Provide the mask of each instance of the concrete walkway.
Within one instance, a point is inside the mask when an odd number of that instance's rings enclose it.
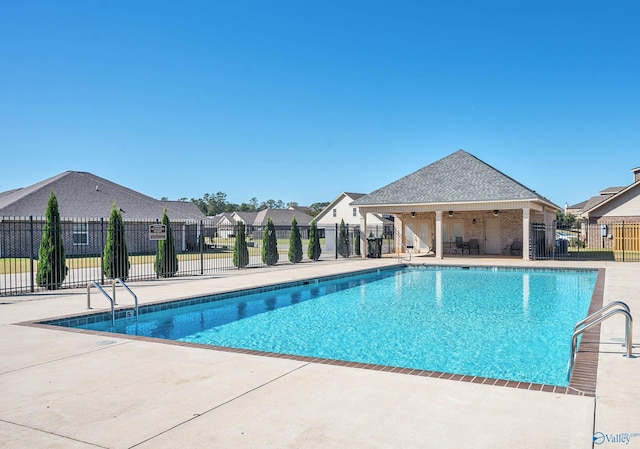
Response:
[[[640,447],[640,359],[623,358],[624,322],[620,316],[607,321],[602,326],[597,398],[527,390],[212,350],[89,334],[21,326],[16,323],[84,312],[86,305],[86,289],[0,298],[0,448],[253,448],[592,448],[594,431],[601,446]],[[249,270],[220,275],[130,283],[141,303],[186,297],[394,264],[395,259],[319,262]],[[603,262],[588,265],[606,268],[605,303],[619,299],[630,304],[632,313],[640,311],[640,264]],[[445,264],[526,266],[586,266],[577,264],[466,257],[436,261]],[[103,307],[107,302],[96,293],[93,305]],[[629,445],[612,441],[626,434],[630,437]],[[118,302],[125,305],[131,299],[122,292]],[[633,331],[640,336],[639,317]],[[432,257],[419,262],[437,263]]]

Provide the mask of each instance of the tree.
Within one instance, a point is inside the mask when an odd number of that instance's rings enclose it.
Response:
[[[329,204],[329,202],[318,202],[311,204],[308,208],[308,210],[307,214],[311,216],[315,217],[326,208]]]
[[[292,219],[289,243],[289,251],[288,255],[291,262],[295,264],[301,262],[303,258],[303,254],[301,238],[300,232],[295,215]]]
[[[249,262],[249,257],[247,244],[246,239],[245,226],[243,222],[239,220],[238,225],[238,230],[237,230],[233,256],[233,265],[239,268],[243,268],[247,266]]]
[[[50,290],[57,290],[65,279],[68,269],[66,266],[66,260],[64,246],[62,239],[62,234],[60,218],[57,199],[54,194],[53,190],[51,190],[46,210],[46,221],[43,229],[43,233],[38,256],[38,261],[36,277],[37,284]]]
[[[114,202],[111,210],[107,232],[106,242],[104,250],[104,273],[108,278],[115,279],[119,278],[126,280],[129,272],[130,264],[125,238],[124,224],[120,210]]]
[[[572,213],[566,214],[557,210],[556,217],[557,226],[567,228],[571,228],[575,227],[578,221],[575,215],[571,214]]]
[[[277,245],[277,238],[276,234],[275,227],[271,218],[269,216],[267,225],[263,231],[262,254],[262,262],[268,266],[275,265],[278,261],[279,257]]]
[[[316,222],[312,220],[309,233],[309,239],[308,250],[307,254],[309,259],[316,261],[320,258],[321,253],[321,249],[319,235]]]
[[[338,245],[338,254],[344,257],[349,257],[349,242],[345,224],[342,218],[339,228]]]
[[[178,270],[178,262],[173,235],[169,219],[167,215],[167,210],[165,206],[161,221],[166,227],[167,239],[158,241],[158,249],[155,264],[155,270],[158,276],[163,277],[173,277]]]

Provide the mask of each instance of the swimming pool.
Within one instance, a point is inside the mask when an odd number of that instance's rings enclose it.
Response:
[[[141,307],[139,317],[120,317],[113,328],[108,314],[50,324],[70,325],[79,328],[270,352],[444,372],[562,386],[567,386],[567,369],[573,325],[586,316],[597,274],[594,270],[528,270],[495,268],[397,267],[352,275],[300,282],[284,285]]]

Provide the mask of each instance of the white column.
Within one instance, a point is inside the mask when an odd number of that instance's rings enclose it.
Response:
[[[442,211],[437,209],[436,214],[436,220],[435,224],[436,230],[436,237],[435,235],[436,243],[436,252],[435,259],[443,259],[443,252],[442,229]]]
[[[530,244],[530,208],[523,208],[523,237],[522,254],[523,260],[529,260]]]
[[[367,239],[367,221],[366,219],[367,213],[360,213],[360,250],[362,258],[366,258],[368,252]]]
[[[403,252],[404,238],[404,224],[402,220],[399,215],[395,215],[394,222],[394,231],[395,253],[399,255]]]

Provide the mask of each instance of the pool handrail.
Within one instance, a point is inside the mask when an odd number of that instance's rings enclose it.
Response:
[[[94,286],[98,288],[105,297],[109,300],[110,304],[112,324],[113,326],[115,323],[115,316],[114,301],[102,287],[95,281],[91,281],[87,286],[87,308],[91,310],[91,306],[90,297],[91,287]]]
[[[117,284],[121,284],[131,295],[134,299],[134,305],[136,318],[138,318],[138,299],[136,295],[121,278],[116,278],[113,283],[112,287],[112,291],[113,303],[116,304],[116,288]]]
[[[574,327],[574,332],[581,326],[586,324],[592,320],[599,316],[606,311],[616,306],[620,306],[625,310],[630,313],[630,307],[625,303],[621,301],[613,301],[595,312],[584,319],[578,322]]]
[[[577,339],[579,335],[603,321],[619,313],[625,315],[625,340],[626,352],[625,356],[629,358],[634,358],[632,353],[633,349],[633,319],[629,311],[621,308],[612,310],[587,324],[583,327],[575,331],[572,336],[571,347],[571,351],[569,363],[568,378],[570,378],[575,361],[577,346]]]
[[[398,250],[398,262],[404,262],[408,263],[411,262],[411,258],[412,258],[410,250],[407,246],[403,241],[402,235],[396,230],[395,232],[395,236],[399,241],[400,246],[405,248],[406,251],[408,255],[408,259],[405,259],[400,252],[400,250]]]

